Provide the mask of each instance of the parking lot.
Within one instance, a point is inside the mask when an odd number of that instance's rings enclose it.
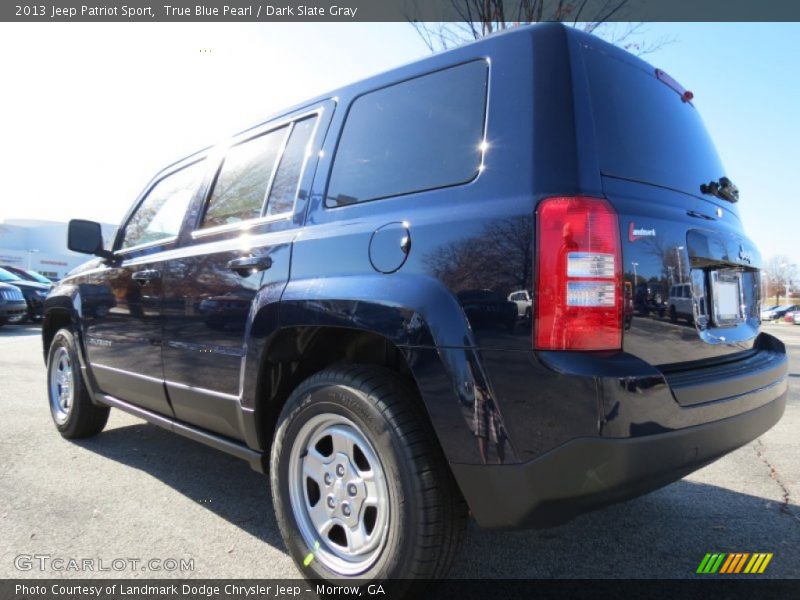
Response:
[[[0,436],[0,577],[69,577],[108,576],[145,577],[286,578],[299,576],[283,547],[272,512],[266,479],[238,460],[162,430],[115,410],[105,431],[96,438],[73,443],[60,439],[51,422],[45,393],[45,375],[38,326],[7,326],[0,328],[0,402],[4,415]],[[691,577],[706,552],[771,552],[775,554],[764,576],[800,578],[800,326],[767,324],[763,328],[784,340],[790,353],[789,400],[785,416],[776,427],[752,443],[682,480],[647,496],[583,516],[566,525],[549,530],[506,533],[479,531],[473,524],[452,575],[459,577],[494,578]],[[95,560],[95,573],[61,570],[19,559],[20,554]],[[121,572],[96,570],[119,559],[143,561],[192,560],[192,569],[164,571],[139,565]]]

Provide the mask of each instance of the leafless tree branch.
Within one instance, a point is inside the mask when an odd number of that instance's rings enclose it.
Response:
[[[554,3],[549,3],[545,14],[545,0],[518,0],[510,5],[503,0],[449,0],[449,6],[460,21],[450,22],[424,22],[416,18],[421,12],[414,0],[414,8],[407,18],[430,51],[444,50],[512,27],[544,21],[561,21],[586,32],[594,34],[639,56],[650,54],[676,41],[664,35],[655,39],[646,39],[646,29],[643,23],[620,23],[612,20],[622,14],[631,0],[605,0],[593,3],[588,0],[558,0]],[[588,6],[592,6],[593,15],[588,14]]]

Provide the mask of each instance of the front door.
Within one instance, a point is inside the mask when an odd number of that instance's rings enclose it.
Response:
[[[87,356],[100,391],[119,399],[168,416],[173,414],[164,388],[163,369],[161,356],[163,279],[165,266],[164,258],[173,250],[187,209],[198,190],[205,170],[205,161],[201,160],[171,171],[154,182],[139,201],[116,238],[113,262],[85,275],[79,287]]]

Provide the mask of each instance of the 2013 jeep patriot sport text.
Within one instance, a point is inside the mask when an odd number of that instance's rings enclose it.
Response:
[[[303,104],[233,138],[228,145],[201,151],[159,172],[132,207],[108,250],[95,223],[77,220],[70,223],[69,247],[97,257],[60,282],[46,299],[43,337],[51,415],[64,438],[100,433],[112,406],[245,459],[269,476],[278,523],[289,551],[306,577],[375,579],[441,577],[447,572],[464,530],[468,509],[481,527],[508,528],[555,525],[585,511],[641,494],[683,477],[753,439],[777,423],[785,407],[787,361],[783,344],[759,330],[759,253],[743,231],[732,186],[687,91],[665,73],[605,42],[555,23],[500,34],[386,73]],[[623,294],[645,283],[660,288],[691,285],[692,320],[673,323],[663,311],[625,311]],[[532,318],[523,318],[508,295],[521,289],[530,293]],[[95,298],[113,299],[96,311]]]

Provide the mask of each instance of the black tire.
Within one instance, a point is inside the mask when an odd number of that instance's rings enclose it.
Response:
[[[675,307],[676,306],[670,306],[669,311],[669,319],[671,323],[677,323],[678,319],[677,313]]]
[[[530,322],[532,317],[532,312],[530,307],[526,307],[524,314],[523,319],[526,322]]]
[[[305,578],[328,581],[349,577],[364,581],[404,579],[407,589],[413,584],[412,579],[441,578],[448,572],[464,534],[467,518],[466,506],[454,480],[415,390],[397,374],[382,368],[356,365],[326,369],[307,379],[291,394],[280,415],[271,454],[270,482],[277,520],[284,542]],[[362,571],[345,573],[330,565],[330,540],[324,540],[316,532],[316,543],[304,536],[292,506],[290,465],[293,445],[298,442],[303,449],[302,431],[316,421],[342,417],[355,424],[373,448],[385,475],[388,493],[388,523],[379,552],[372,563],[365,566]],[[318,502],[334,487],[321,490]],[[304,486],[308,486],[305,471],[301,469]],[[299,457],[306,462],[308,450]],[[341,455],[331,451],[332,460]]]
[[[63,328],[56,332],[48,352],[47,369],[47,381],[48,399],[52,417],[55,425],[62,437],[72,439],[91,437],[101,432],[106,425],[110,411],[108,407],[97,406],[91,401],[89,392],[83,381],[74,336],[69,329]],[[68,409],[60,411],[61,406],[56,396],[61,388],[58,383],[53,382],[63,358],[68,359],[70,365],[72,393]]]

